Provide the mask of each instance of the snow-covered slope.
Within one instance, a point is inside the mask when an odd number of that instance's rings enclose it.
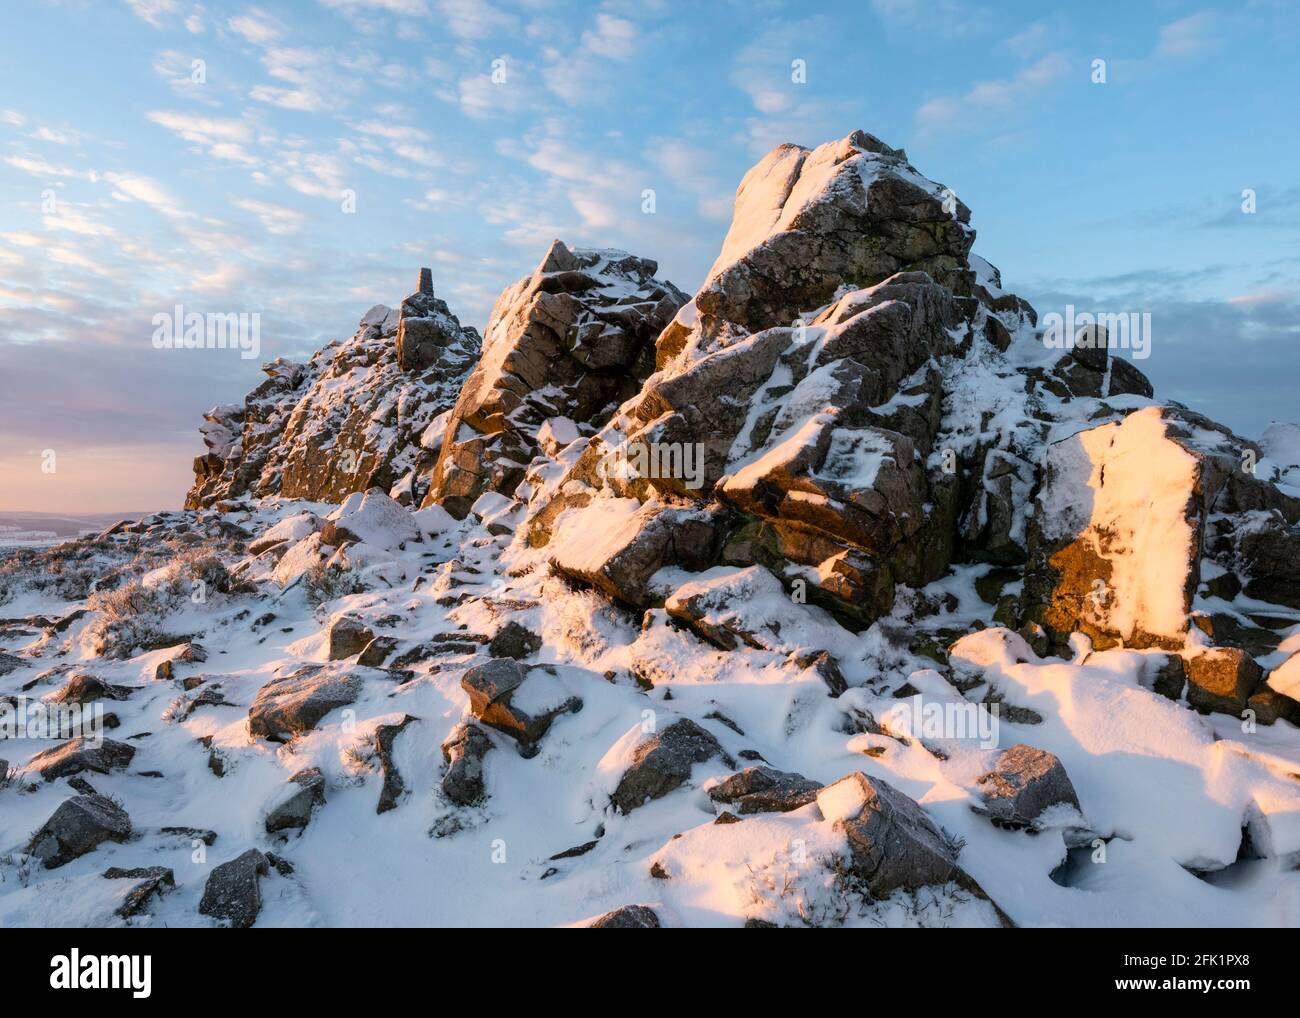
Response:
[[[49,550],[21,549],[0,565],[0,707],[8,718],[78,705],[104,722],[99,743],[19,738],[0,742],[0,925],[237,925],[956,926],[1295,925],[1300,922],[1300,539],[1293,426],[1275,425],[1256,446],[1186,408],[1158,403],[1140,372],[1103,348],[1054,349],[1041,341],[1034,314],[971,249],[970,212],[879,140],[860,133],[811,151],[782,145],[744,178],[725,248],[702,290],[682,307],[639,258],[556,249],[498,305],[518,318],[459,402],[524,377],[507,367],[555,294],[588,329],[541,335],[572,363],[616,365],[644,384],[614,411],[569,384],[519,396],[518,477],[441,497],[386,482],[311,501],[246,488]],[[431,450],[481,478],[496,429],[476,425],[383,431],[386,463],[431,465]],[[611,325],[610,269],[621,262],[633,318],[671,307],[650,376],[645,338]],[[362,331],[413,371],[437,358],[434,326],[393,331],[373,320]],[[366,411],[396,383],[343,372],[341,407]],[[286,412],[259,416],[269,465],[300,444]],[[215,414],[204,436],[223,463],[246,434]]]

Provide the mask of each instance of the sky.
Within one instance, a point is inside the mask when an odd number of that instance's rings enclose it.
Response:
[[[1294,2],[1045,4],[1041,2],[692,0],[298,0],[292,3],[193,3],[188,0],[24,2],[0,35],[0,511],[142,511],[179,506],[191,481],[202,411],[241,398],[262,380],[261,360],[305,357],[331,339],[349,336],[370,305],[398,303],[430,265],[436,290],[463,322],[483,329],[497,293],[537,266],[550,241],[623,249],[659,261],[660,273],[691,293],[718,253],[741,175],[764,153],[783,141],[812,146],[861,128],[906,151],[915,167],[953,190],[973,211],[977,252],[1001,268],[1005,286],[1047,311],[1151,312],[1151,356],[1140,363],[1161,397],[1185,402],[1253,438],[1272,420],[1300,420],[1300,124],[1300,12]],[[156,349],[154,316],[178,306],[201,313],[260,315],[260,358],[232,349]]]

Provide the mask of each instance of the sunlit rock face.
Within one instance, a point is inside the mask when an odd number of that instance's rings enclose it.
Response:
[[[1181,648],[1186,640],[1204,561],[1216,555],[1231,566],[1236,556],[1232,541],[1249,515],[1276,520],[1280,530],[1300,516],[1300,504],[1246,468],[1257,453],[1255,447],[1212,421],[1179,407],[1151,406],[1052,443],[1045,449],[1045,467],[1031,527],[1031,555],[1021,607],[1024,615],[1060,638],[1077,631],[1089,635],[1095,647]]]
[[[999,288],[996,270],[971,254],[970,212],[950,191],[919,174],[902,153],[861,132],[812,150],[782,145],[749,171],[737,192],[735,216],[721,253],[700,290],[663,331],[656,342],[656,371],[564,471],[532,500],[530,539],[544,545],[556,533],[591,532],[609,507],[602,499],[632,497],[653,506],[710,506],[727,527],[717,560],[736,566],[760,564],[846,617],[865,624],[891,608],[895,582],[921,585],[941,576],[961,543],[993,558],[1024,559],[1021,503],[1032,485],[1033,468],[1025,452],[1039,437],[1029,414],[1015,411],[1015,431],[999,451],[1004,468],[982,477],[992,442],[969,430],[965,406],[952,406],[958,362],[974,350],[1001,353],[1016,336],[1032,335],[1033,309]],[[558,547],[552,562],[577,576],[592,573],[566,564],[591,557]],[[960,447],[942,448],[945,430],[962,427]],[[1010,397],[1024,411],[1024,378]]]
[[[484,491],[513,496],[546,436],[538,433],[552,421],[547,433],[573,433],[601,426],[621,403],[637,392],[653,367],[653,342],[687,298],[670,282],[656,278],[657,263],[619,251],[571,249],[556,240],[536,271],[502,293],[488,321],[482,359],[465,385],[449,419],[438,460],[429,477],[424,505],[439,504],[461,519]]]
[[[474,328],[462,327],[445,303],[434,295],[429,270],[421,271],[419,287],[394,310],[379,304],[366,313],[352,339],[328,345],[303,364],[277,360],[262,367],[268,378],[246,398],[243,407],[220,406],[207,413],[202,431],[209,452],[195,460],[196,481],[187,496],[186,507],[195,508],[233,497],[270,495],[338,502],[353,492],[378,487],[409,503],[413,484],[432,456],[419,441],[440,414],[450,409],[478,355],[480,340]]]

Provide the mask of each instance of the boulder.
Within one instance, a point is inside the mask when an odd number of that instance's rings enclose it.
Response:
[[[459,805],[467,806],[479,803],[486,797],[483,762],[492,745],[491,738],[476,725],[460,722],[440,747],[447,767],[440,786],[447,799]]]
[[[648,607],[655,599],[648,585],[653,574],[665,566],[676,565],[695,570],[706,568],[715,561],[722,535],[720,515],[710,510],[668,506],[654,502],[641,505],[634,499],[602,499],[564,513],[556,523],[555,533],[550,543],[552,567],[571,578],[593,586],[609,596],[636,607]]]
[[[1263,679],[1263,671],[1243,649],[1231,647],[1202,649],[1185,655],[1184,662],[1187,680],[1187,700],[1192,707],[1204,713],[1215,712],[1239,716]]]
[[[746,767],[708,790],[712,802],[726,804],[736,807],[735,812],[742,815],[765,812],[788,812],[802,807],[815,800],[822,785],[797,773],[779,771],[767,766]]]
[[[1036,826],[1044,814],[1055,807],[1069,807],[1077,817],[1081,813],[1078,797],[1062,764],[1053,753],[1023,744],[1018,744],[1002,752],[997,759],[992,770],[978,778],[985,811],[996,821],[1015,826]]]
[[[333,661],[349,658],[361,653],[374,638],[373,632],[359,619],[353,616],[343,615],[333,620],[328,630],[328,660]]]
[[[311,730],[332,710],[355,702],[363,685],[360,676],[335,668],[310,665],[296,670],[289,675],[269,682],[260,689],[249,709],[248,720],[250,735],[277,741]]]
[[[325,780],[319,768],[311,767],[300,771],[291,776],[284,791],[277,797],[277,801],[267,814],[264,827],[268,833],[276,833],[291,829],[300,829],[306,827],[315,806],[325,804]]]
[[[126,699],[131,695],[132,687],[110,684],[95,676],[86,674],[78,674],[71,677],[64,687],[50,697],[51,702],[66,704],[86,704],[102,699],[121,701]]]
[[[655,278],[657,263],[618,251],[570,249],[557,239],[535,272],[502,293],[489,317],[482,359],[464,386],[447,423],[443,445],[423,505],[440,504],[458,518],[464,518],[483,491],[513,495],[533,458],[540,452],[539,429],[549,418],[564,417],[574,422],[602,425],[612,410],[635,393],[651,370],[654,339],[687,299],[673,284]]]
[[[649,906],[635,905],[627,905],[604,914],[588,924],[586,928],[661,928],[657,914]]]
[[[247,396],[242,406],[219,406],[208,412],[201,430],[208,452],[194,460],[195,482],[186,498],[187,509],[209,506],[234,497],[275,495],[338,503],[351,493],[376,487],[385,492],[427,471],[434,456],[420,446],[420,435],[453,405],[482,345],[476,330],[461,326],[442,301],[423,288],[406,299],[398,311],[379,305],[367,312],[352,339],[326,345],[304,364],[278,359],[261,367],[268,378]]]
[[[44,780],[51,781],[61,777],[67,777],[89,771],[101,774],[107,774],[116,769],[124,769],[131,763],[136,751],[132,745],[106,738],[95,740],[77,737],[35,754],[27,764],[27,769],[39,772]]]
[[[537,652],[542,647],[542,640],[540,636],[514,621],[509,621],[495,634],[489,644],[489,652],[492,657],[503,657],[517,659],[523,659]]]
[[[47,821],[32,837],[27,850],[49,869],[57,868],[93,850],[104,841],[125,842],[130,835],[133,827],[126,812],[111,799],[101,795],[78,795],[61,803]]]
[[[127,879],[135,882],[125,895],[122,904],[115,910],[117,915],[123,918],[130,918],[141,913],[151,899],[162,894],[165,888],[175,888],[174,872],[169,868],[158,866],[125,869],[112,866],[101,875],[107,879]]]
[[[420,541],[421,534],[411,512],[377,488],[363,492],[355,492],[345,499],[339,509],[329,515],[320,532],[321,544],[336,547],[346,543],[364,543],[373,548],[390,550],[402,547],[408,542]]]
[[[688,718],[681,718],[639,744],[633,751],[629,765],[620,778],[610,800],[621,812],[628,813],[650,800],[661,798],[689,779],[694,765],[718,757],[730,768],[734,763],[713,735]]]
[[[497,658],[467,670],[461,680],[461,687],[469,695],[469,709],[475,718],[517,740],[522,751],[529,755],[536,751],[536,746],[559,714],[576,712],[582,708],[582,700],[567,693],[546,668],[529,668],[510,658]]]
[[[262,907],[260,879],[269,873],[270,863],[267,856],[257,849],[249,849],[238,857],[216,866],[208,877],[198,909],[201,914],[213,917],[230,928],[248,928],[254,924]]]
[[[972,882],[957,863],[955,847],[918,804],[886,782],[857,771],[821,789],[816,799],[824,818],[847,837],[850,869],[875,899],[882,899],[900,889],[913,891],[925,886]]]

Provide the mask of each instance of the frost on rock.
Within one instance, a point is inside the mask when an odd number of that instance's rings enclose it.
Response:
[[[686,298],[673,284],[655,278],[657,263],[618,251],[570,249],[557,239],[536,271],[501,294],[490,316],[481,359],[466,383],[446,424],[442,448],[430,477],[424,505],[439,504],[461,519],[485,489],[513,496],[541,445],[540,431],[550,418],[589,425],[602,425],[614,408],[635,393],[652,366],[653,341]]]
[[[186,499],[187,507],[209,506],[222,499],[269,495],[337,502],[350,493],[376,486],[387,492],[404,476],[427,468],[428,453],[422,455],[419,439],[438,415],[449,409],[477,358],[481,341],[475,329],[462,326],[430,288],[408,296],[397,311],[379,305],[366,313],[352,339],[327,345],[304,364],[279,360],[262,366],[268,378],[248,395],[242,408],[223,406],[210,411],[201,430],[208,452],[194,461],[196,480]]]

